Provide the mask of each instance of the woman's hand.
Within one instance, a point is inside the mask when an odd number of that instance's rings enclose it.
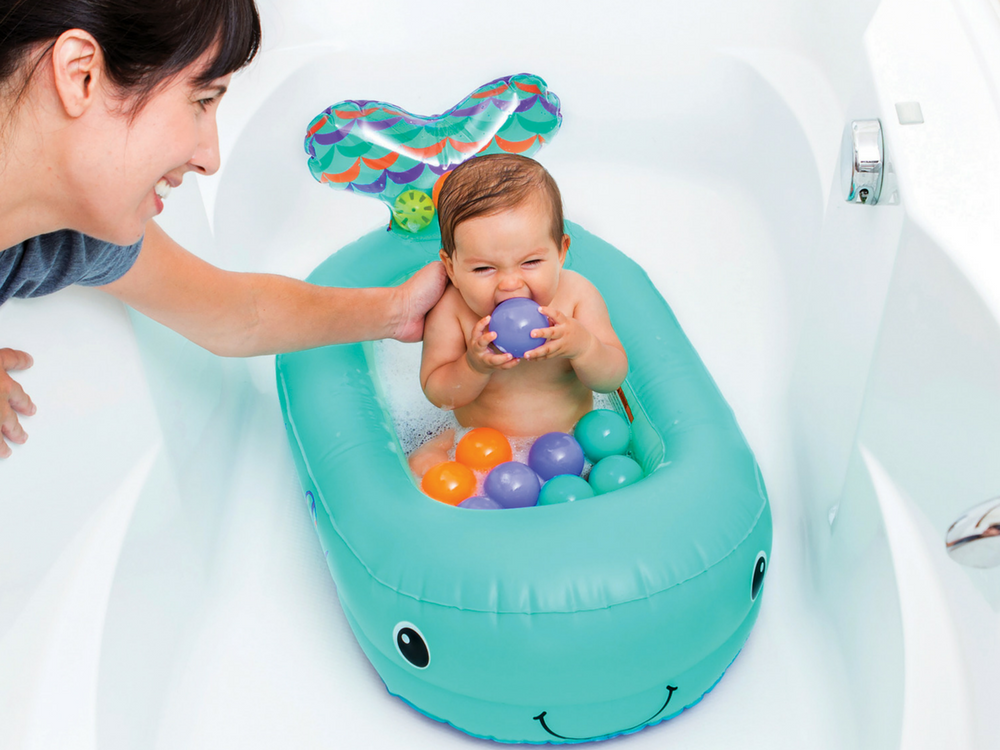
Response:
[[[423,268],[403,284],[397,288],[401,319],[392,337],[403,342],[416,342],[422,339],[425,315],[438,301],[444,291],[447,281],[447,276],[442,261],[436,261]]]
[[[18,421],[17,414],[29,416],[36,412],[36,407],[20,385],[8,375],[9,371],[23,370],[31,367],[33,363],[31,356],[25,352],[7,348],[0,350],[0,458],[8,458],[13,452],[5,442],[5,438],[16,444],[24,444],[28,437]]]
[[[577,359],[588,351],[597,340],[581,322],[554,308],[542,306],[538,308],[542,314],[549,318],[551,325],[547,328],[533,330],[530,335],[534,338],[542,338],[546,340],[542,345],[525,353],[525,359],[538,360],[557,358]]]
[[[508,353],[498,352],[489,345],[497,338],[497,333],[487,330],[491,316],[485,316],[474,327],[467,345],[466,359],[470,367],[479,374],[488,375],[497,370],[505,370],[514,368],[520,361]]]

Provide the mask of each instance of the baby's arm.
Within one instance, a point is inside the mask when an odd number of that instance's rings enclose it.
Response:
[[[568,315],[553,307],[540,307],[540,311],[552,321],[552,327],[532,331],[532,337],[548,339],[543,345],[526,353],[525,358],[533,361],[558,357],[567,358],[581,382],[593,391],[604,393],[615,391],[624,380],[628,369],[627,356],[611,324],[606,305],[598,290],[582,276],[575,275],[574,282],[575,302],[572,315]]]
[[[428,314],[425,323],[420,374],[421,386],[428,399],[438,408],[455,409],[473,402],[482,392],[494,371],[513,368],[520,362],[509,354],[493,352],[488,346],[497,335],[486,330],[490,317],[483,318],[476,323],[467,342],[459,315],[461,299],[454,287],[449,287],[440,301]]]

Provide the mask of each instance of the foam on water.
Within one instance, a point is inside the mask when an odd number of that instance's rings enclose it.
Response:
[[[393,340],[374,341],[373,348],[375,367],[400,444],[407,456],[429,439],[449,429],[456,429],[456,443],[467,430],[458,424],[453,412],[437,408],[427,400],[420,387],[419,374],[421,351],[421,343],[403,343]],[[534,438],[510,438],[515,460],[527,463],[527,453]],[[611,395],[594,393],[594,409],[614,409]]]
[[[394,426],[404,452],[407,456],[418,446],[449,428],[460,428],[453,412],[437,408],[427,400],[420,387],[419,374],[422,343],[403,343],[393,340],[382,340],[373,343],[375,367]]]

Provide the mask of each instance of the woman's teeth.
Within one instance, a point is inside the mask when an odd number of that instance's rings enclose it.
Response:
[[[156,184],[154,189],[157,196],[162,200],[167,198],[171,191],[171,187],[165,178],[161,178]]]

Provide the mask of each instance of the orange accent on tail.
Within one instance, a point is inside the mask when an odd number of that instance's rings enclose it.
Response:
[[[619,387],[617,390],[617,394],[620,399],[627,416],[630,423],[634,421],[634,418],[631,410],[622,388]]]
[[[486,91],[474,93],[470,97],[474,99],[481,99],[491,97],[506,91],[508,87],[508,83],[501,83],[498,87]]]
[[[475,153],[481,150],[488,145],[488,141],[484,142],[478,141],[471,142],[469,143],[457,141],[449,137],[447,140],[452,147],[461,153]]]
[[[436,156],[443,150],[448,140],[447,138],[443,138],[441,141],[431,146],[420,148],[416,148],[400,145],[398,147],[403,155],[413,158],[422,160],[428,158]]]
[[[543,93],[536,85],[530,84],[525,84],[515,81],[515,86],[523,91],[539,95],[542,95]]]
[[[536,140],[542,140],[536,135],[522,141],[508,141],[497,136],[494,137],[497,144],[502,150],[511,153],[522,153],[532,146]]]
[[[307,138],[311,137],[317,132],[328,122],[328,118],[324,115],[320,120],[307,131]]]
[[[349,182],[357,178],[360,173],[361,160],[359,157],[351,168],[339,174],[322,173],[320,183],[328,182],[343,183]]]
[[[377,159],[370,159],[361,157],[364,164],[371,169],[379,170],[384,169],[394,164],[400,155],[395,152],[390,152],[389,154]]]
[[[378,110],[379,108],[374,107],[358,111],[340,110],[335,110],[335,115],[340,118],[345,119],[354,119],[367,116]]]

